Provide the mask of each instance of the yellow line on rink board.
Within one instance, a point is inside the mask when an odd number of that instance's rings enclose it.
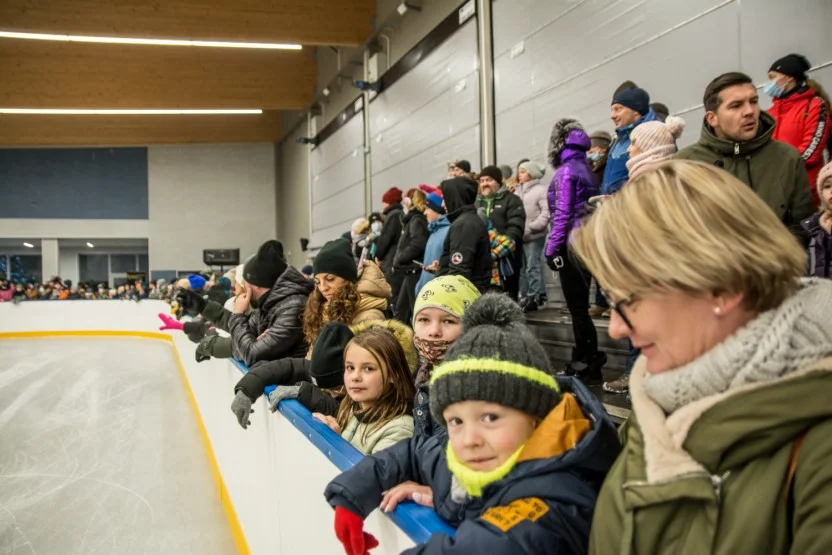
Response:
[[[159,340],[167,342],[171,345],[178,370],[185,387],[190,404],[194,413],[206,453],[208,457],[212,476],[219,492],[221,502],[227,518],[237,550],[240,555],[251,555],[249,547],[225,483],[220,471],[213,448],[180,356],[171,335],[157,332],[101,330],[56,330],[47,331],[0,332],[0,339],[34,339],[64,337],[109,337],[138,338]]]

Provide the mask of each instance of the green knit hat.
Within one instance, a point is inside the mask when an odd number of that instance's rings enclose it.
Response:
[[[454,316],[461,319],[464,313],[480,296],[480,292],[467,278],[457,275],[451,276],[442,276],[433,279],[424,285],[417,295],[413,310],[413,319],[412,324],[415,328],[416,316],[425,308],[438,308],[445,311]]]
[[[540,419],[544,418],[560,401],[560,391],[546,352],[524,323],[523,313],[519,306],[504,294],[490,293],[477,299],[463,315],[463,334],[446,353],[443,363],[433,370],[430,383],[430,408],[435,419],[445,425],[443,413],[450,404],[470,400],[486,401],[513,408]]]
[[[339,238],[325,244],[318,252],[313,262],[313,271],[314,275],[325,273],[331,274],[337,276],[354,283],[358,281],[357,266],[351,250],[350,242],[343,238]]]

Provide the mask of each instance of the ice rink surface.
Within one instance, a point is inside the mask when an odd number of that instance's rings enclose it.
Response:
[[[58,338],[54,339],[0,340],[0,554],[229,554],[237,552],[211,474],[196,421],[169,344],[147,339]]]

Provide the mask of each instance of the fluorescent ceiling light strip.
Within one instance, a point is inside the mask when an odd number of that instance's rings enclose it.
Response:
[[[34,248],[34,245],[27,242],[25,242],[23,243],[24,247],[30,248]]]
[[[21,114],[44,115],[249,115],[262,114],[262,109],[184,109],[180,110],[172,109],[54,109],[46,108],[42,109],[36,108],[0,108],[0,114]]]
[[[255,49],[290,50],[301,50],[302,46],[298,44],[215,41],[166,39],[87,36],[0,31],[0,38],[11,38],[37,40],[72,42],[126,44],[169,46],[186,46]]]

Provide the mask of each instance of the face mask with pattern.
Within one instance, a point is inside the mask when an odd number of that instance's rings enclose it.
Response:
[[[439,364],[443,361],[446,351],[454,341],[440,340],[425,340],[414,336],[414,346],[424,361],[428,363],[426,366],[422,366],[417,374],[415,382],[417,386],[428,382],[430,377],[429,374],[431,368]]]

